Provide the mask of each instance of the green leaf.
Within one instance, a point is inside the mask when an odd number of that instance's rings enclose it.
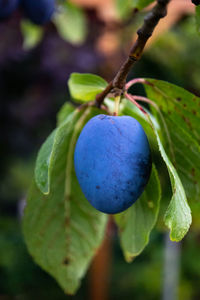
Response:
[[[99,93],[103,91],[107,85],[107,82],[99,76],[91,74],[72,73],[68,82],[68,84],[71,95],[73,98],[82,102],[86,102],[88,101],[95,100],[95,96]]]
[[[27,20],[22,20],[21,23],[21,30],[23,38],[23,47],[25,50],[29,50],[33,48],[39,44],[43,37],[44,31],[42,27],[34,24],[31,22]]]
[[[42,146],[38,154],[36,162],[35,171],[35,180],[38,187],[43,194],[48,194],[50,190],[50,168],[49,166],[51,165],[52,157],[54,153],[54,148],[55,138],[58,131],[59,130],[55,129],[46,140],[44,144]]]
[[[54,15],[53,21],[57,28],[59,35],[65,40],[73,44],[79,44],[83,43],[86,37],[87,31],[86,17],[82,9],[69,2],[64,2],[59,8],[59,9]]]
[[[145,85],[145,89],[148,97],[156,103],[160,112],[154,109],[153,108],[154,115],[157,119],[161,127],[162,136],[161,137],[165,147],[167,154],[172,161],[177,170],[178,173],[185,188],[186,194],[189,201],[199,201],[200,197],[200,117],[200,113],[199,109],[200,105],[200,98],[185,90],[184,89],[167,82],[149,79],[147,79],[150,85]]]
[[[153,166],[151,176],[147,186],[141,197],[127,210],[119,214],[115,215],[115,219],[120,231],[120,235],[121,245],[127,262],[131,262],[135,256],[139,255],[143,250],[148,243],[150,234],[156,222],[158,216],[160,199],[161,195],[160,185],[157,173],[155,166]]]
[[[136,8],[140,10],[144,8],[153,2],[155,1],[153,0],[132,0],[132,7]]]
[[[120,17],[122,18],[126,18],[130,16],[132,12],[133,9],[138,9],[140,10],[144,8],[154,1],[155,0],[116,0],[116,5],[117,11]]]
[[[200,6],[198,6],[200,5],[196,6],[196,16],[195,14],[196,24],[197,31],[200,35]]]
[[[191,211],[187,201],[184,188],[176,170],[166,153],[160,138],[159,133],[152,120],[150,115],[148,113],[147,118],[149,121],[155,134],[160,152],[163,159],[167,167],[169,174],[171,182],[172,190],[172,198],[165,215],[165,224],[169,227],[170,231],[170,236],[171,240],[176,241],[180,241],[185,235],[189,229],[192,220],[191,215]]]
[[[74,294],[80,284],[80,280],[84,275],[92,258],[100,245],[103,239],[107,216],[99,212],[92,207],[86,199],[83,194],[76,178],[73,162],[73,156],[75,144],[79,134],[83,126],[90,118],[99,113],[98,109],[90,107],[86,109],[70,114],[62,128],[57,154],[52,167],[52,181],[50,193],[47,195],[42,194],[34,182],[30,191],[25,212],[23,223],[23,229],[26,243],[30,252],[34,259],[40,266],[54,277],[67,294]],[[67,132],[64,137],[63,133],[67,128]]]
[[[116,0],[116,5],[117,11],[119,15],[121,18],[125,18],[129,17],[132,11],[132,0]]]
[[[164,220],[166,224],[170,230],[170,237],[172,241],[180,241],[185,235],[189,229],[192,221],[191,215],[191,211],[186,198],[185,191],[176,170],[171,162],[168,157],[161,142],[160,138],[157,131],[155,130],[159,148],[161,155],[167,166],[170,177],[172,188],[173,195],[169,205],[166,212]]]
[[[53,131],[44,143],[41,148],[38,154],[36,162],[35,173],[35,181],[38,187],[42,193],[47,194],[50,192],[51,176],[52,169],[57,158],[57,153],[58,155],[60,145],[68,134],[68,133],[73,125],[74,118],[79,111],[74,112],[74,114],[70,115],[71,111],[71,107],[67,105],[61,109],[60,114],[58,117],[60,122],[62,121],[61,125]],[[65,117],[65,123],[63,121]]]
[[[67,102],[64,104],[63,105],[59,111],[57,115],[57,126],[59,126],[63,123],[70,113],[72,113],[75,109],[74,105],[68,102]]]

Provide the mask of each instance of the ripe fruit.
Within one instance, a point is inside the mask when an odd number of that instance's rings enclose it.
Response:
[[[28,18],[34,23],[40,25],[44,24],[51,20],[51,18],[55,10],[55,0],[22,0],[22,5]]]
[[[74,160],[76,173],[79,183],[84,194],[88,201],[98,210],[102,212],[112,214],[121,212],[128,208],[138,199],[149,179],[151,170],[151,157],[149,144],[145,133],[139,122],[130,116],[108,116],[103,114],[94,117],[85,125],[78,139],[75,149]]]
[[[3,19],[9,17],[17,7],[19,3],[19,0],[0,0],[0,19]]]

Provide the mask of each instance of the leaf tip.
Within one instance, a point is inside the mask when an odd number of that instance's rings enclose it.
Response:
[[[41,184],[40,180],[38,180],[38,179],[35,175],[35,182],[37,187],[43,195],[49,195],[50,192],[49,183]]]
[[[131,254],[131,253],[126,251],[124,254],[125,261],[128,263],[134,262],[133,261],[136,257],[136,255]]]

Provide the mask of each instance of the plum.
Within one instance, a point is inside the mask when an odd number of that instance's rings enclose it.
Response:
[[[22,0],[22,5],[26,15],[33,23],[40,25],[42,25],[50,21],[53,14],[55,10],[55,0]]]
[[[125,210],[133,204],[141,195],[150,177],[152,163],[151,158],[151,153],[149,143],[146,135],[140,123],[135,119],[129,116],[110,116],[102,114],[91,118],[84,127],[77,141],[75,149],[74,158],[75,170],[78,181],[85,196],[92,206],[103,213],[113,214],[121,212]]]
[[[0,19],[3,19],[9,17],[17,7],[19,3],[19,0],[0,0]]]

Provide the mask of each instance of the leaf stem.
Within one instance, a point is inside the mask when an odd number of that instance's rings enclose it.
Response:
[[[142,112],[143,113],[146,115],[147,115],[147,113],[137,102],[136,100],[135,102],[135,96],[131,95],[132,94],[125,93],[125,97],[135,105],[137,106],[135,107],[138,107]]]
[[[135,95],[131,95],[126,93],[127,94],[125,94],[127,98],[135,104],[137,103],[139,105],[136,101],[141,101],[147,103],[151,105],[155,108],[159,115],[163,124],[165,130],[169,145],[170,150],[173,160],[174,164],[175,162],[175,155],[173,150],[171,137],[166,123],[162,113],[158,105],[153,101],[146,97],[142,96]],[[133,100],[134,98],[135,103],[130,99],[130,96]],[[129,99],[127,96],[127,95],[129,95]],[[146,113],[145,111],[146,115],[149,115]]]
[[[159,107],[158,106],[155,102],[151,100],[146,97],[137,95],[132,95],[133,98],[137,101],[139,101],[147,103],[151,105],[158,111],[159,111]]]
[[[105,90],[96,96],[96,100],[95,102],[97,107],[100,107],[103,102],[105,97],[109,93],[114,89],[118,89],[123,93],[126,81],[127,76],[130,71],[132,67],[141,57],[145,46],[148,40],[151,36],[154,30],[161,18],[164,18],[167,14],[167,7],[170,0],[157,0],[157,3],[144,19],[144,22],[141,28],[137,32],[138,37],[132,47],[128,56],[125,61],[121,66],[119,70],[112,81],[108,85]]]
[[[133,85],[137,83],[145,84],[149,84],[148,83],[144,78],[136,78],[134,79],[133,79],[126,83],[125,88],[126,91]]]

